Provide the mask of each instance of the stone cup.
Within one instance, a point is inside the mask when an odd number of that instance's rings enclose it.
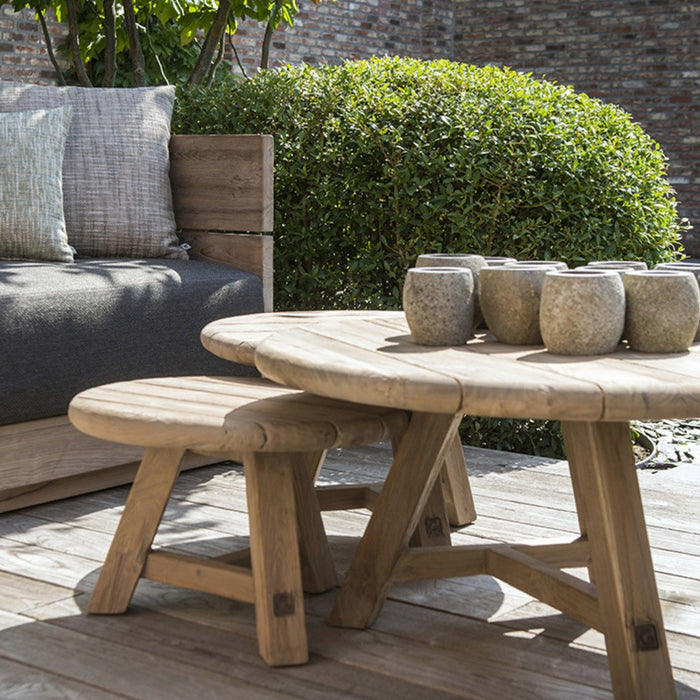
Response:
[[[565,270],[569,268],[566,263],[562,261],[550,260],[520,260],[513,263],[505,263],[509,266],[515,265],[519,266],[542,267],[549,269],[553,268],[556,269]]]
[[[479,284],[482,312],[487,325],[499,342],[515,345],[537,345],[542,343],[539,321],[541,291],[546,273],[557,268],[553,265],[522,265],[506,265],[499,267],[486,267],[481,272]]]
[[[700,263],[681,261],[676,262],[660,263],[656,265],[655,269],[660,270],[671,270],[692,272],[700,286]],[[700,324],[694,338],[694,342],[700,341]]]
[[[615,270],[626,269],[647,270],[647,265],[644,261],[632,260],[601,260],[599,261],[591,261],[586,265],[589,267],[595,267],[607,269],[613,269]]]
[[[515,258],[503,256],[484,256],[484,259],[488,267],[496,267],[514,263],[518,262]]]
[[[540,327],[544,343],[549,352],[565,355],[599,355],[613,352],[621,340],[625,321],[625,294],[621,276],[614,270],[602,269],[598,272],[589,270],[568,270],[550,271],[545,276],[540,307]]]
[[[575,268],[578,271],[583,271],[585,272],[590,271],[611,270],[616,272],[623,277],[626,273],[635,269],[635,268],[627,265],[619,264],[604,265],[606,266],[589,264]]]
[[[461,267],[422,267],[408,269],[403,290],[403,307],[412,336],[417,344],[431,346],[455,346],[464,344],[472,335],[474,319],[474,284],[471,269]]]
[[[679,270],[655,269],[635,271],[625,274],[624,281],[627,307],[625,329],[625,337],[631,349],[641,352],[656,353],[673,353],[686,351],[694,341],[700,320],[700,292],[697,281],[693,272]]]
[[[433,254],[422,254],[418,256],[416,263],[416,268],[427,267],[438,267],[442,266],[467,268],[471,270],[474,283],[474,330],[480,325],[482,318],[478,295],[478,282],[481,269],[487,265],[485,259],[482,255],[469,254],[431,253]]]

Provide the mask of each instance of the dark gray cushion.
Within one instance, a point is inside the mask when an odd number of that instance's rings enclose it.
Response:
[[[0,425],[64,414],[71,398],[84,388],[114,381],[141,377],[194,374],[254,374],[255,370],[217,358],[203,348],[199,336],[204,325],[217,318],[263,311],[260,278],[227,266],[203,262],[159,259],[111,259],[80,260],[74,264],[0,260]]]

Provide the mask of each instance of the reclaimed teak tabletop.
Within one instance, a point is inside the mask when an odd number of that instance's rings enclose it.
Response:
[[[700,417],[700,346],[676,355],[647,355],[632,352],[622,346],[612,355],[593,357],[554,356],[541,347],[504,346],[483,333],[461,347],[436,348],[415,345],[401,315],[373,318],[343,317],[275,333],[260,340],[255,349],[255,363],[264,375],[282,384],[326,396],[411,410],[412,416],[347,577],[337,597],[329,622],[340,626],[365,628],[377,617],[393,581],[490,574],[604,633],[614,691],[617,698],[674,698],[675,692],[627,421],[637,419]],[[463,413],[486,416],[561,420],[581,532],[577,539],[563,544],[411,547],[408,542],[435,483],[446,451],[453,442]],[[590,582],[566,572],[565,568],[588,567]]]

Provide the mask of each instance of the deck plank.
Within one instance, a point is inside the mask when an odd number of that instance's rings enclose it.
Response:
[[[487,576],[396,584],[374,627],[364,631],[336,629],[324,623],[337,592],[306,598],[311,663],[306,666],[271,670],[257,657],[252,606],[146,581],[139,582],[131,610],[123,616],[86,616],[83,611],[120,515],[128,489],[121,487],[0,516],[0,697],[137,698],[243,697],[366,698],[567,698],[612,698],[602,636],[504,583]],[[684,465],[680,471],[638,472],[679,699],[697,698],[700,693],[700,533],[696,504],[700,495],[700,465]],[[479,519],[452,534],[455,543],[565,539],[576,534],[577,522],[565,463],[465,447]],[[178,481],[156,544],[181,552],[219,554],[247,543],[245,485],[241,469],[234,465],[218,465],[184,473]],[[387,445],[331,452],[321,476],[322,484],[383,479],[392,458]],[[323,514],[335,561],[342,574],[370,515],[364,510]]]

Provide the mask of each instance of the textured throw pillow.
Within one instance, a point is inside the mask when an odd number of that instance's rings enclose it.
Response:
[[[130,88],[91,88],[43,86],[0,81],[0,112],[7,112],[70,105],[73,111],[66,147],[63,168],[64,209],[68,240],[82,257],[156,257],[187,258],[186,253],[179,246],[176,234],[169,175],[169,152],[170,124],[174,99],[174,87]]]
[[[64,219],[62,189],[62,167],[65,145],[71,118],[71,107],[0,114],[0,258],[46,260],[73,262],[73,254],[68,244]]]

